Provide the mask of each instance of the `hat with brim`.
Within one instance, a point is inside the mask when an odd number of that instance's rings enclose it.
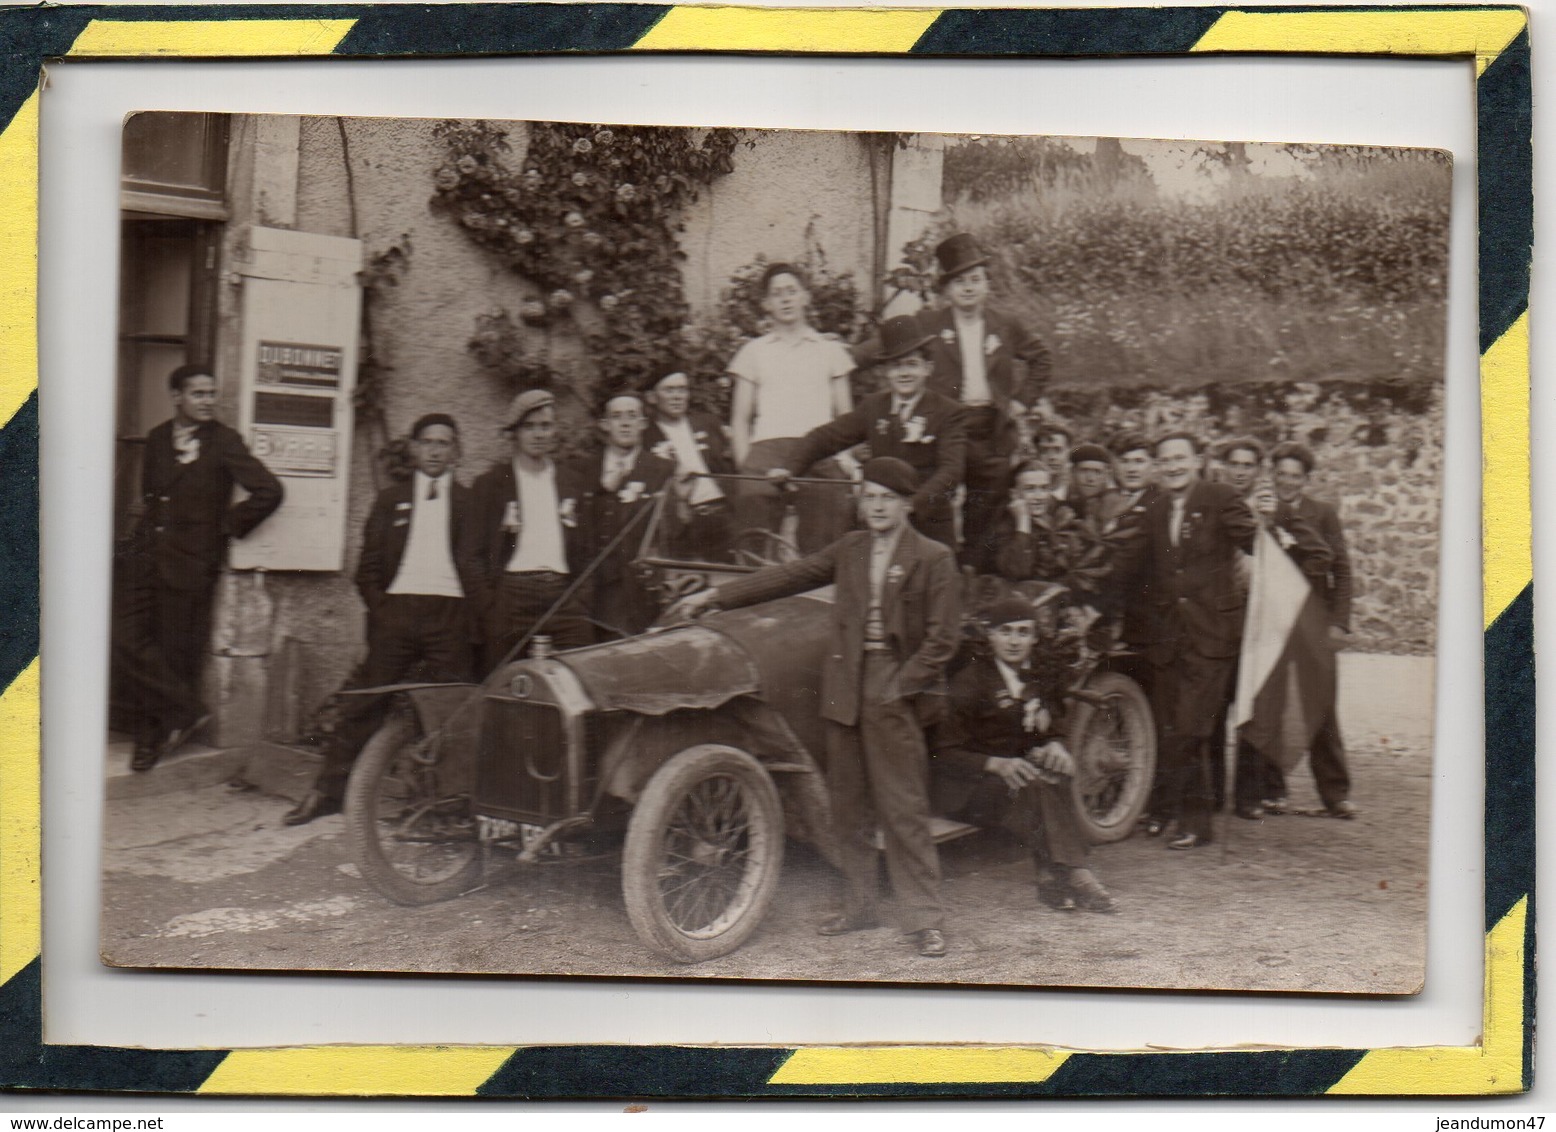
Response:
[[[957,233],[936,246],[935,254],[940,270],[937,287],[942,287],[957,276],[975,267],[989,264],[989,258],[981,249],[971,234]]]
[[[880,344],[872,360],[874,364],[883,364],[898,359],[923,348],[934,340],[934,335],[926,332],[914,315],[902,315],[890,319],[882,326]]]
[[[918,489],[917,477],[912,467],[904,461],[893,457],[873,457],[862,466],[861,473],[863,480],[883,487],[903,498],[911,498]]]
[[[505,431],[517,428],[528,415],[539,409],[555,405],[555,395],[549,391],[538,389],[531,389],[520,393],[512,400],[507,416],[508,423],[504,427]]]

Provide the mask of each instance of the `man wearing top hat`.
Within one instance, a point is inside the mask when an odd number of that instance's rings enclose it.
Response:
[[[871,836],[879,826],[902,929],[913,937],[919,955],[938,958],[946,953],[938,857],[929,827],[928,758],[924,728],[944,714],[945,668],[955,652],[960,634],[960,579],[952,551],[912,529],[908,519],[919,484],[914,468],[893,457],[875,457],[865,463],[858,510],[865,530],[851,532],[816,554],[725,582],[682,600],[673,615],[693,617],[716,608],[746,606],[834,583],[832,632],[821,674],[821,715],[826,722],[829,794],[844,883],[840,912],[822,922],[819,932],[831,936],[877,927],[877,853]]]
[[[599,453],[582,459],[573,466],[584,486],[581,504],[589,556],[598,563],[587,588],[593,597],[587,602],[597,627],[621,637],[642,632],[653,622],[659,611],[652,595],[630,566],[641,551],[655,497],[675,473],[675,462],[652,454],[642,442],[648,423],[644,395],[632,388],[606,395],[601,405],[597,422],[605,442]]]
[[[872,455],[898,458],[914,469],[917,486],[912,498],[912,524],[922,533],[955,550],[955,494],[963,479],[966,445],[963,407],[956,402],[926,388],[933,367],[928,354],[931,340],[914,316],[900,316],[886,321],[873,363],[883,370],[889,388],[866,396],[855,409],[810,431],[784,465],[770,470],[769,477],[782,481],[824,458],[863,442],[869,445]]]
[[[514,397],[503,431],[512,445],[512,458],[496,464],[476,480],[474,487],[489,601],[485,615],[486,669],[494,668],[552,607],[562,603],[541,629],[559,649],[592,644],[595,635],[577,581],[588,564],[588,538],[581,501],[587,488],[577,471],[553,461],[557,440],[554,394],[534,388]]]
[[[1011,464],[1021,445],[1027,411],[1033,407],[1050,378],[1051,359],[1045,344],[1013,318],[988,308],[990,290],[989,259],[969,233],[951,235],[935,249],[939,268],[937,288],[946,303],[938,309],[921,313],[920,323],[933,340],[931,390],[966,405],[968,445],[963,535],[964,545],[976,544],[1005,503]]]
[[[657,457],[674,463],[681,484],[680,523],[670,536],[669,549],[674,557],[721,563],[729,558],[733,533],[730,499],[724,488],[708,476],[731,475],[737,471],[728,430],[716,415],[691,408],[691,379],[679,361],[671,360],[651,369],[643,385],[651,417],[642,441],[647,450]]]
[[[429,413],[414,422],[410,434],[415,470],[410,478],[385,488],[376,499],[365,527],[355,582],[368,611],[367,657],[352,679],[351,688],[375,688],[414,678],[435,682],[462,682],[471,679],[473,624],[470,610],[484,607],[485,573],[481,560],[480,527],[473,493],[453,476],[460,452],[456,420],[444,413]],[[384,698],[364,695],[342,696],[340,718],[311,791],[281,819],[285,825],[300,825],[340,811],[351,766],[383,719]]]

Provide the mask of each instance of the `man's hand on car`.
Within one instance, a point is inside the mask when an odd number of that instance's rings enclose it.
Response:
[[[683,597],[673,605],[665,615],[665,620],[670,622],[695,620],[706,613],[712,611],[717,606],[717,590],[710,588]]]

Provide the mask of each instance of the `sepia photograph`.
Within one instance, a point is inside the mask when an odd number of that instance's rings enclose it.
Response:
[[[1425,981],[1451,176],[1447,152],[1363,145],[672,127],[595,123],[143,112],[123,125],[111,616],[100,955],[112,967],[1415,995]]]

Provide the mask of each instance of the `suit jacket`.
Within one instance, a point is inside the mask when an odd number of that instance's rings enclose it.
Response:
[[[961,581],[952,551],[942,544],[904,526],[883,587],[881,607],[887,641],[900,665],[896,679],[898,697],[934,697],[918,702],[921,718],[936,716],[945,690],[945,667],[956,652],[961,630]],[[856,726],[859,720],[866,622],[870,598],[869,564],[871,532],[853,531],[812,556],[718,584],[718,602],[731,608],[759,603],[835,583],[832,632],[821,674],[821,717],[846,726]]]
[[[693,409],[686,415],[695,439],[710,473],[717,475],[735,474],[738,470],[733,455],[732,446],[723,421],[713,414]],[[642,439],[644,448],[658,458],[678,465],[675,451],[655,419],[651,421]]]
[[[506,522],[509,503],[513,503],[516,511],[520,508],[512,459],[496,463],[476,480],[473,489],[479,536],[478,543],[488,593],[494,592],[516,547],[518,531]],[[576,576],[590,561],[584,499],[587,488],[574,465],[555,464],[555,477],[559,511],[563,527],[564,552],[569,571]],[[523,517],[520,511],[516,516],[522,528]]]
[[[964,476],[967,447],[963,406],[926,388],[906,425],[892,409],[893,393],[886,391],[869,394],[851,411],[808,432],[787,467],[798,475],[811,465],[856,444],[868,443],[872,456],[898,458],[914,467],[919,487],[913,499],[914,515],[931,522],[946,522],[952,518],[955,493]]]
[[[1117,587],[1139,586],[1143,603],[1142,642],[1152,663],[1163,665],[1191,652],[1210,659],[1231,659],[1239,652],[1247,594],[1239,587],[1237,552],[1251,553],[1259,523],[1246,502],[1232,486],[1201,479],[1188,491],[1179,544],[1173,547],[1170,532],[1173,494],[1163,490],[1146,504],[1134,535],[1121,549],[1113,576]],[[1321,577],[1328,564],[1329,550],[1313,530],[1300,522],[1286,528],[1293,541],[1288,552],[1309,577]]]
[[[1056,502],[1051,506],[1047,523],[1034,523],[1031,532],[1017,531],[1014,517],[1006,509],[990,528],[974,564],[980,573],[996,574],[1012,582],[1036,580],[1061,583],[1072,566],[1078,563],[1083,545],[1080,520],[1068,505]]]
[[[604,451],[580,459],[573,466],[574,473],[581,486],[581,499],[590,558],[598,557],[635,517],[654,506],[655,496],[674,474],[676,466],[673,460],[662,459],[652,454],[645,445],[640,445],[631,470],[616,491],[606,491],[602,484]],[[647,529],[646,518],[611,552],[609,564],[600,572],[602,581],[612,572],[611,567],[623,569],[637,554]]]
[[[362,598],[370,611],[376,608],[397,575],[407,543],[414,505],[413,491],[417,480],[413,478],[393,484],[379,494],[367,519],[355,580]],[[486,576],[482,558],[482,533],[473,491],[452,480],[448,536],[453,563],[466,599],[474,609],[483,608],[488,597]]]
[[[1330,552],[1328,568],[1322,577],[1313,579],[1329,610],[1331,624],[1349,631],[1353,596],[1353,576],[1345,537],[1336,508],[1327,503],[1302,494],[1294,505],[1281,504],[1276,520],[1283,525],[1303,523],[1312,528],[1326,543]]]
[[[985,371],[995,405],[1007,415],[1013,399],[1030,408],[1042,394],[1051,376],[1052,364],[1050,354],[1043,342],[1013,318],[986,307],[984,314],[985,336]],[[920,313],[919,321],[925,333],[935,335],[931,350],[935,369],[929,383],[930,389],[959,402],[964,395],[961,350],[956,338],[954,314],[950,306]]]
[[[142,514],[131,545],[131,555],[137,569],[154,575],[158,583],[174,590],[210,590],[223,564],[229,539],[244,537],[279,507],[285,495],[280,481],[250,453],[236,430],[214,420],[197,426],[198,456],[190,463],[179,463],[172,439],[172,420],[152,428],[146,438],[142,477]],[[244,500],[232,502],[233,486],[241,486],[249,493]]]
[[[965,807],[978,781],[987,773],[983,767],[987,758],[1023,758],[1031,748],[1064,736],[1064,689],[1056,680],[1039,678],[1030,667],[1018,673],[1023,681],[1022,696],[1012,697],[991,655],[980,654],[959,670],[950,682],[950,709],[946,719],[937,727],[933,738],[931,771],[936,780],[936,801],[950,813]]]

